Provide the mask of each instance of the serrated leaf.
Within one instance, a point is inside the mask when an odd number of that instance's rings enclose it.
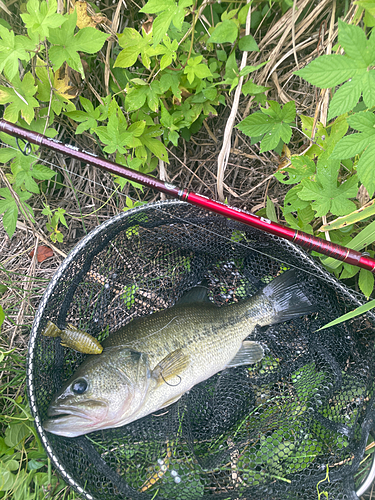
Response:
[[[5,110],[3,118],[14,123],[18,120],[20,114],[29,125],[35,116],[34,108],[38,107],[39,105],[38,101],[32,97],[36,92],[37,88],[34,84],[34,79],[31,73],[26,73],[22,81],[20,81],[18,73],[13,79],[13,86],[12,88],[0,86],[0,104],[6,104],[10,103]]]
[[[166,34],[176,14],[177,8],[175,2],[173,6],[169,7],[156,17],[153,23],[153,46],[156,47],[160,42]]]
[[[362,78],[363,94],[363,99],[365,104],[369,109],[375,106],[375,70],[370,70],[365,73]]]
[[[303,188],[298,194],[301,199],[307,201],[313,201],[312,207],[316,212],[316,217],[320,217],[325,215],[329,212],[335,215],[345,215],[352,212],[356,207],[354,203],[348,199],[356,196],[358,188],[358,178],[354,175],[338,186],[337,181],[338,172],[340,165],[339,161],[329,160],[327,161],[318,159],[316,180],[305,179],[300,182]]]
[[[264,135],[261,141],[261,153],[276,148],[280,141],[289,142],[292,134],[292,131],[289,123],[295,119],[295,103],[291,102],[287,103],[282,110],[278,103],[274,101],[267,101],[270,108],[261,108],[262,111],[254,113],[246,118],[236,126],[246,135],[253,137]]]
[[[309,158],[305,156],[299,156],[293,155],[291,158],[291,166],[282,169],[274,174],[277,179],[281,182],[285,184],[295,184],[299,183],[302,179],[306,178],[314,174],[316,169],[315,163]],[[284,177],[286,173],[289,176]]]
[[[54,45],[49,50],[49,56],[54,68],[60,68],[65,61],[69,66],[80,73],[83,78],[85,77],[80,57],[78,51],[85,52],[91,54],[98,52],[102,47],[109,35],[89,27],[79,30],[77,34],[74,34],[77,17],[76,10],[72,14],[68,15],[66,21],[60,29],[50,29],[49,41]]]
[[[37,0],[29,0],[26,5],[28,13],[21,14],[21,17],[27,28],[30,33],[38,33],[42,39],[49,37],[49,30],[52,28],[58,28],[67,20],[61,14],[57,14],[57,0],[49,0],[48,3],[44,1],[40,2]]]
[[[334,117],[345,113],[352,110],[357,103],[361,95],[363,86],[362,85],[362,77],[353,77],[351,80],[345,83],[337,90],[332,99],[329,106],[328,120],[330,120]]]
[[[233,20],[226,19],[217,25],[214,29],[210,37],[207,41],[207,43],[233,43],[237,39],[238,33],[238,28],[236,24]]]
[[[350,158],[362,152],[370,143],[373,139],[374,136],[370,135],[366,133],[358,133],[343,137],[337,144],[332,152],[331,157],[335,159],[345,159]]]
[[[358,162],[356,167],[360,181],[364,185],[368,192],[371,198],[375,190],[374,160],[375,158],[375,138],[374,135],[372,141],[362,154]]]
[[[353,24],[347,24],[340,19],[338,21],[338,27],[339,33],[338,40],[339,44],[343,47],[348,57],[359,60],[366,67],[370,65],[371,61],[369,62],[364,56],[366,52],[367,42],[366,36],[364,30],[357,26]]]
[[[375,135],[375,114],[367,111],[363,111],[350,116],[346,120],[349,125],[353,128],[361,132],[367,133],[369,135]]]
[[[323,55],[314,60],[304,68],[294,73],[303,78],[313,85],[323,88],[329,88],[341,84],[345,81],[356,76],[363,76],[367,70],[367,66],[363,62],[351,59],[349,57],[338,54],[330,54],[328,55]]]
[[[19,36],[15,36],[13,31],[11,31],[0,25],[0,72],[4,70],[5,73],[11,81],[18,72],[19,59],[29,61],[30,59],[30,54],[25,50],[23,40],[27,37]]]

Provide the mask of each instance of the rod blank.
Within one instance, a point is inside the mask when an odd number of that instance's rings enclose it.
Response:
[[[309,251],[313,250],[325,255],[370,271],[375,272],[375,260],[359,252],[303,232],[291,229],[279,224],[237,208],[231,207],[198,194],[189,192],[185,189],[181,189],[169,183],[161,181],[150,176],[138,172],[105,159],[71,145],[67,145],[55,139],[50,139],[45,136],[34,131],[30,131],[2,119],[0,123],[0,131],[30,143],[45,147],[122,177],[189,203],[232,219],[293,242]],[[27,145],[26,143],[24,154],[27,154]]]

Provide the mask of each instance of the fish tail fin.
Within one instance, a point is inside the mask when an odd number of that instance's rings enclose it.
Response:
[[[317,311],[317,307],[305,293],[306,287],[303,283],[297,281],[297,273],[294,269],[286,272],[277,277],[268,285],[263,289],[263,293],[271,303],[274,309],[274,317],[272,323],[280,323],[294,318],[303,316]]]
[[[42,335],[49,337],[56,337],[60,336],[62,332],[61,331],[55,324],[50,321],[48,321],[46,328],[42,331]]]

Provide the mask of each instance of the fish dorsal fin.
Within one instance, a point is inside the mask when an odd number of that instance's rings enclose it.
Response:
[[[250,364],[254,364],[260,361],[264,356],[264,350],[262,346],[258,343],[253,341],[248,341],[244,340],[242,346],[232,360],[227,364],[226,368],[232,367],[236,367]]]
[[[181,348],[180,348],[170,353],[162,360],[159,363],[154,369],[152,374],[154,378],[156,378],[159,384],[164,382],[170,385],[178,385],[181,381],[181,375],[186,369],[190,364],[190,360],[189,356],[185,354]]]
[[[206,281],[203,282],[184,293],[181,298],[177,301],[176,306],[195,303],[199,302],[204,303],[208,303],[212,304],[208,296],[208,286]]]

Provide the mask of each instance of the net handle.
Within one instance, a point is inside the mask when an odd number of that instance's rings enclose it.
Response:
[[[359,252],[298,230],[292,229],[237,208],[229,206],[221,202],[212,200],[202,195],[190,192],[186,189],[181,189],[174,185],[133,170],[110,161],[72,145],[65,144],[58,140],[48,138],[42,134],[28,130],[2,119],[0,119],[0,130],[16,138],[22,140],[26,142],[23,151],[20,147],[21,152],[26,155],[31,152],[30,143],[41,146],[76,159],[80,161],[135,182],[196,206],[251,226],[265,232],[293,242],[309,251],[315,251],[324,255],[370,271],[375,273],[375,260],[370,257]]]

